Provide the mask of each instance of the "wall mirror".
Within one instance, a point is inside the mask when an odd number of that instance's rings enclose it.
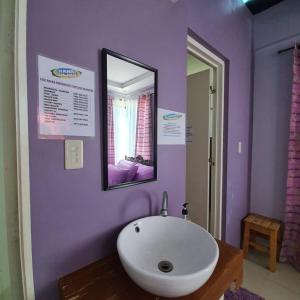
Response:
[[[157,163],[156,154],[157,142],[156,138],[157,122],[157,70],[149,66],[107,49],[103,49],[102,53],[103,79],[103,170],[103,179],[104,189],[107,190],[153,181],[157,179]]]

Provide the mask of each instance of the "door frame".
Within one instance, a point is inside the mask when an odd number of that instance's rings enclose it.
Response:
[[[225,240],[226,238],[226,199],[227,177],[227,150],[228,128],[228,90],[229,60],[217,50],[210,45],[190,29],[188,29],[187,42],[187,51],[198,57],[216,70],[216,92],[215,96],[216,110],[216,137],[215,162],[215,179],[214,186],[212,187],[215,196],[212,200],[212,221],[211,232],[214,237]]]
[[[32,255],[31,230],[30,190],[29,154],[28,112],[27,85],[27,71],[26,38],[27,12],[27,0],[15,0],[15,39],[14,48],[15,52],[14,61],[15,83],[15,110],[16,132],[16,146],[17,170],[18,192],[19,229],[20,250],[21,268],[22,276],[23,296],[25,300],[34,300],[35,298],[33,274]]]

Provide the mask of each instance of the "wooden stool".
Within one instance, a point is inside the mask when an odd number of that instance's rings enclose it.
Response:
[[[243,242],[244,258],[247,258],[249,245],[255,249],[269,254],[269,268],[271,272],[276,272],[277,248],[277,244],[279,240],[280,231],[281,223],[280,221],[255,214],[249,214],[244,220],[244,233]],[[255,237],[256,234],[269,238],[269,247],[264,246],[260,244],[258,244],[250,239],[252,233]]]

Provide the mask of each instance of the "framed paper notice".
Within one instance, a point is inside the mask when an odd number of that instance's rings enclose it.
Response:
[[[167,110],[159,108],[158,109],[158,144],[163,145],[173,144],[173,145],[177,144],[184,145],[185,143],[186,132],[185,123],[185,115],[184,113]]]
[[[39,116],[38,120],[39,124],[39,133],[40,137],[47,136],[95,136],[95,98],[94,94],[95,82],[95,77],[94,72],[45,57],[38,55],[38,62],[39,98]]]

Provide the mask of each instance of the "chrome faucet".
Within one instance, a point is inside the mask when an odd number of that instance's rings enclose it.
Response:
[[[166,217],[168,214],[168,194],[165,190],[163,193],[162,203],[162,207],[160,211],[160,216]]]

